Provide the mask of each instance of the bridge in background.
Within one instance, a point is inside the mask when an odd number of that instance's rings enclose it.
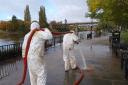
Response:
[[[63,32],[64,31],[68,31],[69,30],[69,26],[72,25],[76,26],[78,29],[85,30],[96,30],[96,28],[98,24],[98,22],[78,22],[74,23],[63,23],[65,24],[60,23],[54,24],[50,24],[50,25],[53,30],[57,30]]]

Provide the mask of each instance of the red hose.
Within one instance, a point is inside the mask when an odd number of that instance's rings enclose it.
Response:
[[[79,79],[75,81],[73,85],[79,85],[82,80],[84,77],[84,72],[78,67],[79,72],[80,74],[80,78]]]

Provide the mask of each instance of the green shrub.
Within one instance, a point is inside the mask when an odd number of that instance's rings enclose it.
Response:
[[[128,32],[127,31],[123,32],[125,31],[121,32],[121,41],[124,43],[128,43]]]

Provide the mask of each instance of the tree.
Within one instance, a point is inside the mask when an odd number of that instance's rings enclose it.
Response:
[[[39,15],[39,21],[40,27],[45,28],[43,27],[48,27],[47,19],[46,18],[45,7],[41,6],[40,8]]]
[[[31,17],[29,9],[29,5],[26,5],[26,8],[24,12],[24,22],[26,30],[28,30],[31,23]]]
[[[18,26],[19,27],[17,18],[14,14],[12,17],[12,21],[11,22],[12,28],[9,30],[14,31],[18,30]]]
[[[102,4],[103,0],[87,0],[87,2],[89,9],[89,14],[88,12],[87,16],[93,18],[97,18],[97,11],[100,10],[100,9],[102,5],[101,2]]]
[[[19,27],[18,31],[23,32],[27,31],[26,30],[25,28],[24,21],[23,20],[18,20]]]
[[[128,26],[127,24],[128,22],[128,7],[127,9],[128,5],[128,0],[87,0],[88,5],[89,9],[89,10],[88,16],[91,17],[92,17],[99,20],[100,22],[107,23],[107,24],[112,23],[117,26],[119,27],[121,27],[119,26],[124,27]]]

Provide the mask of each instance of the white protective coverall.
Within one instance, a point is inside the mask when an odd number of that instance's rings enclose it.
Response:
[[[70,65],[72,69],[75,69],[76,67],[76,59],[74,53],[74,47],[75,41],[78,42],[78,38],[75,34],[73,30],[72,32],[74,33],[69,33],[64,35],[63,40],[63,59],[65,63],[65,71],[68,71],[70,69]]]
[[[28,66],[30,78],[31,85],[44,85],[46,84],[46,80],[47,74],[45,69],[44,54],[44,46],[45,40],[52,39],[52,35],[50,31],[46,28],[44,28],[44,31],[39,31],[35,32],[35,33],[32,38],[30,45],[30,47],[28,53],[27,59],[28,63]],[[38,23],[37,22],[33,22],[31,25],[31,31],[25,35],[24,41],[22,47],[22,55],[24,58],[26,46],[28,38],[30,34],[33,29],[39,29],[40,27]]]

